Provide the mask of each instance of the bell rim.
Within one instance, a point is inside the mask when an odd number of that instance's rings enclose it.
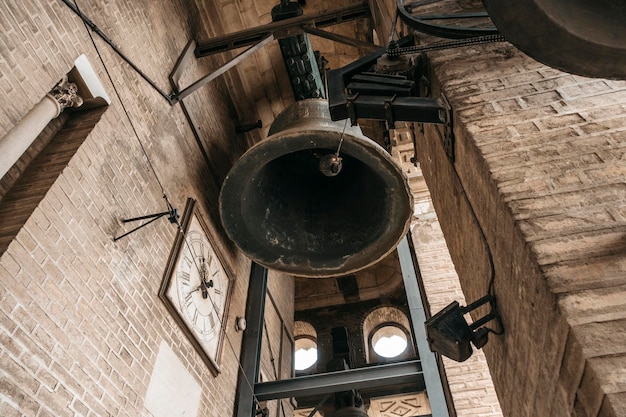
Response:
[[[623,33],[626,33],[626,23],[621,22],[621,28],[614,27],[615,34],[621,31],[622,40],[615,40],[601,32],[594,33],[591,29],[586,33],[582,33],[577,25],[571,24],[566,26],[558,13],[553,13],[553,9],[559,5],[546,1],[532,0],[520,2],[509,0],[483,0],[485,8],[494,24],[506,39],[521,51],[541,63],[565,72],[588,77],[618,79],[626,79],[626,44],[623,40]]]

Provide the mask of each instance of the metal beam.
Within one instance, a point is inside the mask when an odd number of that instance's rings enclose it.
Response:
[[[267,269],[253,262],[251,268],[245,316],[247,323],[246,329],[243,334],[240,361],[241,366],[237,386],[237,396],[235,417],[255,417],[254,386],[258,379],[261,350],[268,273]]]
[[[362,3],[330,11],[321,12],[309,15],[303,15],[236,32],[204,41],[198,42],[195,52],[196,57],[200,57],[231,50],[254,44],[271,34],[277,39],[292,36],[304,32],[303,26],[313,26],[319,28],[330,26],[363,18],[367,18],[371,16],[368,3]]]
[[[259,401],[293,397],[306,395],[306,396],[326,394],[357,389],[385,387],[391,384],[400,384],[415,383],[423,389],[424,383],[421,364],[419,360],[401,362],[348,370],[293,378],[285,380],[274,381],[256,384],[254,388],[255,395]]]
[[[342,35],[322,30],[316,27],[310,26],[303,26],[304,31],[309,34],[352,46],[363,48],[372,51],[376,50],[380,48],[380,46],[367,42],[352,38]]]
[[[355,94],[347,97],[347,104],[348,116],[354,126],[358,119],[385,120],[389,123],[391,128],[396,121],[416,122],[422,123],[443,124],[448,123],[448,116],[444,102],[439,99],[424,97],[410,97],[380,96],[360,94]]]
[[[427,319],[425,310],[418,281],[419,270],[408,242],[408,237],[405,237],[399,244],[397,249],[399,257],[408,304],[409,304],[410,314],[414,335],[423,368],[423,373],[433,417],[449,417],[450,415],[440,373],[435,355],[430,349],[428,343],[424,323]]]
[[[377,50],[341,68],[328,71],[327,76],[328,89],[327,94],[330,114],[332,121],[343,120],[349,117],[348,100],[345,93],[346,86],[354,75],[369,71],[375,64],[378,58],[387,52],[387,47],[382,47]],[[403,47],[413,44],[414,40],[412,36],[408,36],[401,39],[396,42],[398,47]]]
[[[256,52],[274,39],[273,35],[270,34],[232,59],[213,72],[201,78],[181,91],[172,95],[171,98],[172,103],[176,103],[189,95],[216,78],[223,74],[230,69],[237,65],[250,55]],[[178,61],[171,76],[179,73],[181,66]],[[189,54],[183,52],[182,59]]]

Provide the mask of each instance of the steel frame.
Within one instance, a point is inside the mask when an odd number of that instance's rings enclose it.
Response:
[[[181,102],[186,97],[235,66],[251,55],[256,52],[275,39],[281,39],[303,33],[307,33],[357,47],[375,49],[375,45],[364,42],[344,36],[331,33],[320,29],[326,27],[359,19],[370,17],[370,11],[367,3],[349,6],[328,12],[322,12],[310,15],[304,15],[283,20],[217,37],[204,41],[197,42],[190,40],[179,57],[169,76],[171,84],[174,90],[167,98],[171,105]],[[193,55],[197,58],[241,48],[249,47],[214,71],[181,90],[178,81]]]
[[[255,400],[262,401],[301,396],[323,395],[355,389],[382,388],[391,384],[400,384],[415,383],[420,390],[427,390],[433,417],[450,417],[449,404],[440,373],[439,363],[434,353],[430,351],[423,324],[427,318],[427,310],[424,306],[420,289],[419,269],[406,236],[397,247],[410,313],[410,318],[420,359],[347,370],[312,375],[262,383],[257,382],[258,378],[264,311],[267,287],[267,269],[254,263],[252,265],[246,310],[248,324],[243,337],[241,355],[241,367],[237,391],[237,404],[236,417],[255,417]]]

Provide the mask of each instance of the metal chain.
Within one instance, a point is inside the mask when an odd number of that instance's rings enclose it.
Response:
[[[404,47],[387,48],[387,55],[391,57],[422,52],[442,50],[467,46],[507,41],[502,34],[494,34],[492,35],[487,35],[464,39],[461,39],[450,41],[439,42],[427,45],[420,45]]]

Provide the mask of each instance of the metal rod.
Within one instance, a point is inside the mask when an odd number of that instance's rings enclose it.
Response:
[[[274,39],[274,36],[271,34],[266,37],[256,44],[250,47],[222,66],[213,72],[201,78],[178,93],[172,95],[171,101],[176,102],[181,100],[195,91],[221,75],[238,64],[250,55],[256,52]]]
[[[363,48],[372,51],[376,50],[380,48],[380,46],[367,42],[352,38],[342,35],[330,32],[308,25],[303,27],[304,31],[309,34],[331,40],[337,42],[343,43],[348,45]]]
[[[321,408],[330,396],[330,394],[327,394],[323,396],[323,397],[316,405],[311,411],[308,416],[309,417],[313,417],[317,411]]]
[[[460,13],[456,14],[434,15],[416,15],[415,18],[422,20],[437,20],[460,19],[465,19],[486,18],[490,16],[484,12],[477,12],[475,13]]]
[[[160,217],[166,214],[170,214],[170,213],[169,209],[168,211],[152,214],[136,217],[127,219],[123,219],[122,222],[125,223],[134,221],[147,219],[149,218]]]
[[[485,296],[484,296],[468,305],[462,309],[464,314],[473,310],[485,304],[485,303],[493,301],[494,299],[493,295],[489,294]]]
[[[78,9],[78,7],[69,0],[62,0],[76,15],[80,17],[83,22],[113,49],[114,52],[121,58],[142,78],[151,85],[154,90],[155,90],[169,102],[171,97],[158,87],[154,81],[153,81],[129,59],[113,42],[110,38],[103,33],[97,25]]]
[[[129,231],[118,237],[114,237],[113,241],[117,241],[148,225],[157,220],[163,216],[170,213],[169,210],[168,212],[160,213],[156,215],[149,221]],[[141,216],[143,217],[139,218],[124,220],[122,221],[124,222],[141,219],[142,218],[148,218],[153,216]]]
[[[484,324],[496,318],[496,314],[492,312],[491,312],[486,315],[470,325],[469,324],[470,329],[475,330],[477,329]]]
[[[307,395],[313,395],[326,394],[356,389],[375,388],[382,388],[391,384],[416,383],[423,386],[422,367],[419,360],[407,361],[368,367],[299,377],[283,380],[255,384],[255,395],[259,401],[269,400]]]

